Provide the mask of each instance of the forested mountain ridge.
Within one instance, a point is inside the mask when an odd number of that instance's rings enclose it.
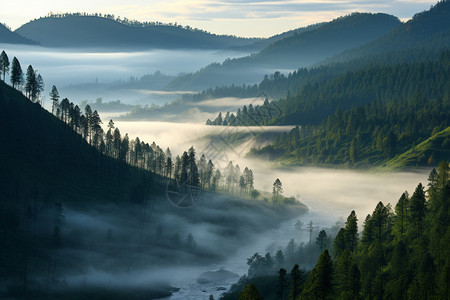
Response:
[[[398,18],[385,14],[353,13],[346,16],[340,17],[317,28],[297,35],[287,37],[277,42],[270,45],[257,54],[254,59],[262,62],[266,64],[271,64],[281,69],[290,68],[307,67],[315,62],[332,55],[371,41],[383,35],[401,24]]]
[[[36,45],[38,43],[30,39],[28,39],[16,33],[11,31],[8,27],[0,23],[0,43],[24,44]]]
[[[214,125],[219,123],[231,125],[259,125],[271,120],[283,120],[284,124],[297,124],[301,125],[279,136],[273,144],[262,149],[252,151],[256,155],[267,155],[272,159],[279,159],[281,163],[305,165],[315,164],[324,165],[348,165],[366,167],[381,164],[413,148],[417,154],[414,159],[404,160],[405,166],[434,164],[441,159],[448,159],[449,138],[448,133],[433,144],[435,151],[430,151],[425,147],[414,147],[450,125],[450,87],[447,75],[450,69],[449,51],[446,51],[436,60],[425,63],[402,64],[395,66],[380,66],[354,72],[349,72],[315,85],[308,85],[298,95],[276,102],[265,102],[263,106],[245,107],[235,115],[227,113],[224,117],[220,116],[207,124]],[[279,112],[271,115],[267,111]]]
[[[370,68],[376,65],[396,65],[403,63],[425,62],[436,59],[442,52],[450,47],[450,33],[448,35],[450,14],[448,7],[448,1],[443,1],[438,3],[429,10],[415,15],[411,20],[394,28],[381,37],[365,45],[348,50],[329,58],[313,64],[311,68],[294,68],[298,70],[286,74],[275,72],[268,72],[264,79],[254,82],[259,82],[255,88],[253,84],[243,86],[239,84],[229,85],[221,84],[205,89],[198,95],[194,95],[194,99],[200,99],[220,97],[255,97],[260,94],[264,94],[273,99],[284,97],[288,94],[293,95],[299,93],[304,86],[332,78],[340,74],[351,71],[357,71],[364,68]],[[365,52],[360,49],[371,49]]]
[[[31,38],[46,46],[56,47],[89,48],[115,48],[129,50],[146,49],[226,49],[231,47],[247,45],[253,43],[256,39],[234,37],[234,36],[217,35],[189,27],[184,27],[173,24],[164,24],[156,22],[150,23],[142,23],[125,20],[119,20],[110,15],[105,16],[76,14],[66,14],[62,15],[53,15],[31,21],[14,31],[25,37]]]
[[[374,101],[388,102],[397,98],[410,98],[420,94],[427,98],[444,97],[449,91],[448,73],[450,68],[449,60],[450,52],[445,50],[437,59],[424,62],[410,63],[404,63],[393,65],[373,65],[367,68],[339,73],[333,72],[334,68],[324,67],[307,70],[303,69],[297,71],[287,77],[276,73],[274,77],[270,79],[266,78],[258,87],[246,87],[251,91],[257,90],[261,92],[265,89],[274,90],[281,86],[290,87],[289,83],[303,82],[296,94],[288,93],[288,96],[279,100],[265,103],[264,107],[259,105],[240,108],[236,115],[230,114],[231,121],[226,119],[228,125],[305,125],[318,124],[339,108],[344,111],[359,105],[364,105]],[[278,114],[260,114],[257,110],[264,109],[278,110]],[[212,125],[223,125],[214,121],[210,120]]]
[[[365,45],[346,51],[319,63],[326,64],[352,60],[357,59],[364,60],[364,58],[370,57],[371,62],[380,63],[392,63],[393,59],[397,59],[402,56],[407,58],[407,52],[417,48],[435,55],[444,50],[450,48],[450,1],[446,0],[441,0],[427,11],[415,14],[412,19],[390,31],[381,37],[370,42]]]
[[[168,89],[188,90],[192,89],[197,90],[217,86],[236,84],[253,84],[266,74],[271,73],[275,70],[294,70],[300,67],[306,67],[344,50],[355,47],[381,36],[401,23],[397,18],[389,15],[383,14],[353,13],[353,14],[341,17],[313,29],[289,36],[271,44],[258,53],[245,57],[233,59],[228,59],[222,63],[214,63],[194,73],[179,77],[168,85]]]

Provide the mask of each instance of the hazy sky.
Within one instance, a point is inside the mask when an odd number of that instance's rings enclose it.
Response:
[[[415,13],[429,9],[437,1],[423,0],[361,0],[357,1],[341,0],[256,0],[252,1],[234,0],[103,0],[19,0],[11,1],[1,0],[0,5],[0,22],[6,24],[14,29],[34,18],[38,18],[52,12],[91,12],[107,13],[142,21],[159,21],[167,23],[171,22],[203,29],[214,33],[244,36],[266,37],[292,29],[323,21],[328,21],[340,16],[356,11],[363,12],[382,12],[392,14],[403,20],[411,18]]]

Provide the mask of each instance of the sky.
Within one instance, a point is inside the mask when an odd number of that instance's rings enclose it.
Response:
[[[377,13],[381,12],[395,15],[403,21],[407,20],[417,13],[428,9],[437,1],[423,0],[361,0],[357,1],[337,0],[257,0],[250,1],[236,0],[93,0],[17,0],[11,1],[1,0],[0,5],[0,22],[6,24],[13,30],[33,19],[44,16],[49,13],[80,12],[110,14],[140,21],[155,21],[185,25],[201,29],[218,34],[227,34],[248,37],[268,37],[282,32],[316,23],[330,20],[356,11]]]

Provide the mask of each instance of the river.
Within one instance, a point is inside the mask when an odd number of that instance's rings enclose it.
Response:
[[[356,170],[335,169],[311,167],[277,168],[272,164],[258,160],[248,159],[238,146],[233,146],[220,144],[220,149],[227,158],[240,165],[242,169],[246,166],[253,170],[255,178],[255,188],[271,192],[274,179],[279,178],[283,184],[284,195],[295,197],[308,206],[310,212],[298,218],[304,225],[301,230],[295,230],[297,219],[289,220],[283,223],[276,229],[261,233],[256,242],[249,245],[244,245],[225,261],[210,266],[187,268],[173,277],[171,284],[181,289],[168,299],[208,299],[209,295],[213,295],[216,300],[223,291],[217,289],[224,288],[228,289],[237,279],[224,282],[207,284],[199,284],[195,281],[199,275],[206,271],[214,271],[222,268],[236,273],[241,276],[247,273],[247,259],[257,252],[264,255],[269,245],[276,245],[281,248],[285,247],[290,239],[295,239],[297,243],[309,241],[309,234],[305,224],[312,221],[315,233],[324,228],[329,228],[338,222],[342,224],[353,209],[359,218],[358,226],[360,231],[366,215],[372,212],[378,202],[389,203],[394,206],[402,193],[406,190],[411,194],[420,181],[425,185],[430,169],[423,168],[404,172],[379,172]],[[138,136],[143,140],[150,142],[155,141],[163,147],[167,145],[175,145],[171,148],[173,154],[179,154],[193,145],[197,150],[197,155],[201,154],[203,149],[208,149],[208,141],[200,137],[207,135],[218,135],[223,134],[224,127],[208,126],[199,124],[179,123],[145,122],[115,122],[121,131],[129,133],[130,137]],[[258,127],[251,131],[286,131],[291,127]]]

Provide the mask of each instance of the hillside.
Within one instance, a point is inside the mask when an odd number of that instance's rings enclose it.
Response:
[[[56,47],[89,48],[110,48],[127,50],[140,49],[172,49],[176,48],[197,49],[227,49],[231,47],[244,46],[252,43],[257,39],[248,39],[231,36],[216,35],[187,27],[155,23],[147,24],[119,21],[113,18],[76,14],[67,14],[60,16],[53,16],[45,17],[31,21],[14,31],[23,36],[37,41],[45,46]]]
[[[38,43],[31,40],[23,37],[16,33],[11,31],[11,30],[4,25],[0,23],[0,43],[4,43],[6,44],[10,43],[15,44],[29,44],[34,45],[38,44]]]
[[[67,202],[77,203],[80,198],[87,202],[92,200],[99,201],[116,201],[120,202],[128,200],[137,181],[142,176],[141,172],[127,166],[126,164],[101,155],[79,135],[75,134],[71,128],[39,106],[32,103],[19,92],[0,82],[0,132],[4,137],[0,143],[0,155],[3,166],[0,171],[0,190],[7,195],[11,191],[7,188],[12,184],[17,184],[20,188],[21,192],[25,194],[37,189],[39,194],[45,194],[52,199],[63,199]],[[118,178],[119,172],[123,178]]]
[[[244,200],[228,194],[217,194],[205,191],[198,195],[196,209],[182,209],[169,199],[167,180],[154,172],[149,172],[139,163],[135,168],[124,162],[126,135],[122,140],[117,127],[114,133],[116,143],[120,139],[118,159],[106,156],[87,142],[88,138],[77,132],[74,115],[69,119],[62,104],[62,120],[49,113],[39,105],[28,100],[23,94],[0,82],[0,159],[2,163],[0,170],[0,229],[2,244],[0,251],[0,299],[118,299],[153,299],[170,296],[172,290],[170,286],[171,274],[158,274],[160,270],[184,266],[206,266],[222,261],[240,245],[251,242],[254,237],[265,230],[277,227],[281,222],[304,213],[308,209],[301,204],[274,205],[260,201]],[[123,278],[134,278],[143,274],[149,275],[139,283],[123,281]],[[134,149],[132,156],[138,161],[146,158]],[[148,145],[142,142],[143,154]]]
[[[271,44],[258,53],[241,58],[227,60],[220,64],[214,63],[202,69],[195,73],[177,78],[168,86],[169,89],[188,90],[197,90],[217,86],[236,84],[253,84],[261,80],[264,75],[278,71],[294,70],[300,67],[307,67],[327,57],[366,43],[384,34],[399,25],[400,21],[395,17],[384,14],[355,13],[344,17],[341,17],[313,29],[286,37]]]
[[[442,160],[449,161],[450,159],[450,127],[449,127],[433,135],[421,143],[413,147],[409,150],[384,163],[380,168],[393,169],[397,169],[409,166],[413,166],[434,165]]]
[[[325,64],[347,61],[354,59],[360,59],[361,64],[366,61],[381,63],[392,63],[392,59],[401,59],[405,61],[411,56],[411,52],[416,52],[418,48],[423,52],[430,53],[436,55],[441,51],[450,47],[450,1],[444,0],[429,8],[430,10],[418,13],[410,20],[391,31],[381,37],[370,42],[365,45],[346,51],[320,63]]]

